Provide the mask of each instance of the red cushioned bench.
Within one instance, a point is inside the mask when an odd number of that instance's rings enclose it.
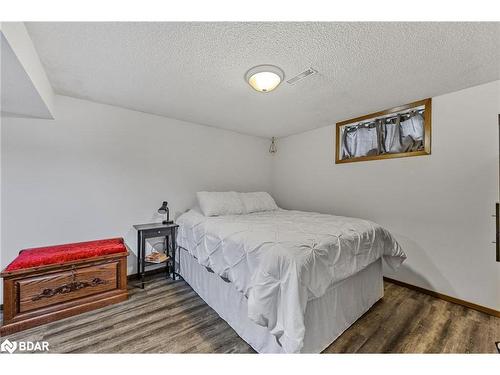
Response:
[[[18,256],[10,263],[0,275],[4,280],[4,305],[3,324],[0,328],[0,335],[5,335],[122,301],[127,299],[127,262],[128,250],[122,238],[109,239],[27,249],[21,251]]]

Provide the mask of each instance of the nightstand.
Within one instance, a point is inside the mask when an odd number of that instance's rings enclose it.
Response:
[[[176,234],[178,225],[174,223],[170,224],[155,223],[134,225],[133,226],[138,232],[137,251],[137,268],[138,276],[141,281],[141,288],[144,289],[144,279],[146,267],[161,264],[159,263],[146,262],[145,256],[146,240],[150,238],[164,237],[166,253],[166,255],[170,257],[165,262],[165,270],[167,277],[171,277],[174,281],[178,275],[175,271],[175,262]]]

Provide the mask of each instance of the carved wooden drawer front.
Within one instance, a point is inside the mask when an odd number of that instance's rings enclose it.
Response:
[[[67,271],[24,279],[16,282],[17,292],[18,290],[19,312],[25,312],[39,308],[107,291],[117,289],[117,271],[118,261],[76,269],[71,271]]]

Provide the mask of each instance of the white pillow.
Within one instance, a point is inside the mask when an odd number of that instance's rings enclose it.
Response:
[[[241,199],[238,192],[209,192],[203,191],[197,193],[198,202],[202,213],[206,216],[233,215],[246,213]]]
[[[243,203],[244,208],[246,213],[277,210],[278,208],[273,198],[266,192],[253,192],[249,193],[240,193],[240,197]]]

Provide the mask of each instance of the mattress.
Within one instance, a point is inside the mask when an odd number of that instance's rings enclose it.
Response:
[[[247,298],[248,318],[269,331],[286,353],[300,352],[304,344],[305,330],[305,312],[309,302],[324,295],[330,286],[361,271],[382,257],[390,267],[396,268],[406,257],[396,240],[389,232],[380,226],[367,220],[314,213],[280,209],[243,215],[232,215],[216,217],[206,217],[193,209],[179,217],[177,222],[180,226],[177,240],[179,245],[187,250],[200,263],[228,281]]]

